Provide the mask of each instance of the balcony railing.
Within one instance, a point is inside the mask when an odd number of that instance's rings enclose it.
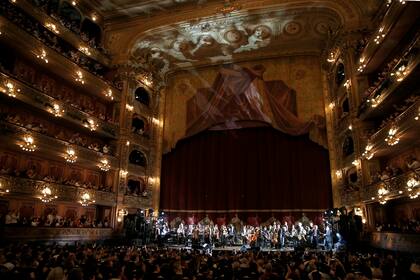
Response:
[[[38,149],[45,151],[44,156],[51,156],[55,159],[61,157],[68,147],[76,147],[79,162],[85,163],[93,168],[97,168],[97,165],[105,156],[108,160],[111,168],[118,166],[118,160],[113,156],[96,151],[67,141],[43,134],[43,133],[27,128],[17,124],[10,123],[6,121],[0,121],[0,133],[1,131],[0,139],[2,140],[3,146],[12,145],[17,146],[16,140],[22,139],[26,135],[30,133],[35,140]],[[12,134],[13,138],[10,137]]]
[[[45,25],[46,23],[53,24],[58,32],[57,34],[62,38],[71,44],[76,48],[83,46],[87,47],[90,53],[90,57],[91,57],[106,65],[110,65],[110,60],[107,54],[97,48],[88,46],[85,42],[81,39],[80,34],[68,28],[55,18],[47,14],[48,13],[36,4],[40,1],[26,0],[21,1],[17,1],[15,4],[25,11],[26,13],[31,15],[40,23]]]
[[[409,143],[409,141],[414,140],[415,141],[418,136],[419,129],[418,124],[419,120],[418,120],[420,112],[420,98],[417,101],[392,120],[388,121],[386,125],[382,127],[375,133],[370,137],[368,142],[372,147],[371,151],[376,155],[380,154],[384,155],[391,151],[395,147],[402,144],[400,143],[393,145],[388,144],[386,140],[389,137],[391,129],[396,129],[394,138],[399,138],[399,141],[403,143]]]
[[[123,204],[126,206],[124,207],[133,208],[141,208],[145,209],[152,208],[152,202],[151,197],[150,195],[146,197],[138,196],[125,195],[124,197]]]
[[[20,198],[24,197],[36,199],[41,197],[41,191],[43,187],[48,186],[52,189],[57,197],[56,201],[71,202],[78,203],[83,193],[88,192],[92,195],[96,205],[116,206],[116,195],[112,192],[105,192],[93,189],[88,189],[81,187],[73,186],[38,180],[0,175],[0,181],[3,189],[9,189],[7,196]]]
[[[28,33],[38,40],[44,45],[56,50],[60,50],[63,56],[66,49],[66,58],[71,60],[94,75],[110,85],[110,86],[115,87],[111,82],[106,80],[95,70],[100,68],[105,69],[106,67],[95,61],[87,55],[64,40],[56,35],[58,30],[51,30],[41,24],[29,14],[19,7],[18,7],[7,0],[0,0],[3,15],[15,24],[19,24],[21,29],[31,33]],[[75,55],[70,55],[71,52]],[[80,59],[76,59],[77,56]]]
[[[104,93],[110,90],[112,91],[114,97],[113,101],[119,101],[121,92],[120,90],[106,80],[99,76],[94,74],[91,70],[76,63],[79,59],[71,52],[64,53],[59,49],[54,48],[37,39],[30,34],[26,32],[3,16],[0,16],[0,20],[2,36],[0,37],[0,41],[4,44],[8,45],[23,56],[32,61],[40,67],[48,71],[52,71],[68,82],[79,87],[89,93],[97,95],[105,100],[109,100]],[[41,60],[35,57],[43,52],[41,51],[45,51],[46,59],[48,59],[48,64]],[[76,80],[80,72],[84,81],[84,85]]]
[[[420,62],[420,55],[418,47],[420,40],[420,33],[418,33],[416,37],[407,48],[399,59],[393,59],[388,64],[389,69],[385,73],[380,79],[374,89],[370,90],[369,94],[359,108],[359,115],[365,117],[370,112],[380,107],[382,102],[390,96],[412,73],[416,73],[415,70]]]
[[[96,126],[95,131],[106,137],[115,138],[117,137],[117,131],[115,125],[111,124],[82,111],[71,105],[54,98],[27,84],[0,72],[0,91],[7,95],[10,95],[8,85],[9,83],[13,85],[14,91],[14,97],[32,106],[34,106],[42,110],[50,113],[55,104],[59,105],[60,110],[65,110],[61,117],[79,126],[86,127],[91,119]],[[88,126],[87,129],[91,129]]]
[[[416,176],[420,176],[420,168],[414,171],[410,170],[401,175],[395,176],[385,180],[380,180],[364,187],[360,191],[342,192],[342,205],[355,205],[363,203],[369,203],[378,202],[378,191],[380,188],[384,188],[389,192],[385,195],[383,195],[383,199],[390,200],[400,198],[408,195],[407,188],[407,184],[408,180]]]

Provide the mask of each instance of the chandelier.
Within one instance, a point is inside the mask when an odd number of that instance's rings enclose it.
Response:
[[[374,156],[374,152],[372,151],[373,147],[372,145],[368,143],[365,148],[365,150],[362,155],[364,157],[368,160],[369,160]]]
[[[47,203],[51,202],[53,200],[58,198],[57,195],[54,195],[53,192],[50,187],[46,186],[44,186],[44,187],[41,191],[42,196],[40,198],[42,202]]]
[[[45,50],[43,48],[41,52],[41,53],[35,56],[39,59],[42,60],[46,63],[48,63],[47,54]]]
[[[75,81],[80,83],[82,84],[86,83],[85,82],[83,78],[83,73],[80,71],[78,71],[77,70],[76,75]]]
[[[114,99],[112,90],[111,89],[107,89],[109,90],[103,92],[104,95],[111,100],[112,100]]]
[[[92,131],[95,131],[97,129],[98,125],[93,119],[89,119],[86,121],[84,121],[84,126],[88,128]]]
[[[101,159],[101,160],[98,166],[101,170],[105,172],[109,171],[110,167],[111,167],[108,160],[105,158]]]
[[[7,81],[5,85],[6,87],[6,89],[8,96],[15,98],[16,96],[16,92],[20,92],[20,89],[15,88],[15,86],[12,82],[8,81]]]
[[[80,201],[79,201],[82,206],[90,206],[88,205],[93,204],[95,203],[95,199],[94,201],[92,197],[88,192],[86,192],[81,195]]]
[[[401,82],[405,77],[407,74],[407,67],[404,65],[401,66],[395,71],[391,73],[391,76],[395,76],[397,82]]]
[[[49,108],[48,111],[49,112],[55,116],[55,117],[59,117],[63,115],[64,111],[64,109],[61,109],[60,105],[56,103],[54,103],[52,108]]]
[[[25,137],[24,135],[23,141],[20,145],[19,143],[20,148],[24,151],[28,152],[32,152],[36,150],[36,145],[34,143],[34,138],[30,135],[26,135]]]
[[[76,162],[77,158],[77,156],[74,149],[72,148],[68,148],[65,155],[64,156],[65,160],[69,163],[73,163]]]
[[[392,127],[388,132],[388,136],[385,139],[385,140],[389,146],[392,146],[398,144],[400,139],[396,136],[397,130],[397,128],[396,127]]]

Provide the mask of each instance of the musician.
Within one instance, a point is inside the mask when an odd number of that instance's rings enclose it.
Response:
[[[223,224],[221,227],[221,243],[223,247],[226,246],[229,234],[228,230],[226,226],[226,225]]]
[[[300,222],[298,223],[297,234],[297,238],[299,242],[305,242],[306,240],[306,234],[307,234],[305,229],[304,228],[302,223]]]
[[[235,228],[233,224],[229,224],[228,229],[228,239],[230,240],[228,240],[231,245],[235,243],[236,242],[235,238],[236,240],[236,232]]]
[[[286,239],[289,235],[287,222],[285,222],[283,226],[281,228],[279,232],[279,236],[280,246],[281,248],[285,246]]]
[[[325,230],[325,234],[324,243],[325,249],[330,250],[333,248],[333,232],[329,224],[327,224]]]
[[[213,244],[219,244],[220,240],[220,232],[217,224],[214,224],[212,231],[212,238]]]
[[[318,246],[320,231],[319,233],[318,225],[314,225],[311,223],[313,226],[310,231],[310,242],[312,247],[317,248],[317,244]]]
[[[211,230],[209,225],[206,225],[204,228],[204,243],[206,244],[210,244],[211,242]]]
[[[200,234],[198,226],[194,225],[193,224],[192,237],[192,243],[193,247],[198,246],[200,243]]]
[[[181,244],[185,241],[185,237],[186,229],[184,225],[184,224],[183,220],[179,225],[176,231],[177,232],[178,244]]]
[[[270,234],[268,228],[265,226],[264,226],[261,231],[262,242],[262,246],[264,247],[268,247],[269,243],[270,245],[271,239]]]

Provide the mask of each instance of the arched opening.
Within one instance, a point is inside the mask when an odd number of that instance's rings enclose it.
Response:
[[[342,105],[342,109],[343,113],[349,113],[349,101],[347,97],[346,97],[343,102]]]
[[[129,158],[129,162],[132,164],[138,165],[144,167],[146,167],[147,163],[145,155],[141,151],[135,150],[133,150],[130,154]]]
[[[132,120],[132,132],[135,133],[142,135],[145,133],[145,123],[142,119],[138,117],[134,117]]]
[[[354,152],[354,142],[351,136],[348,136],[344,139],[342,147],[342,151],[343,157],[346,157],[352,155]]]
[[[75,32],[80,32],[81,21],[82,17],[80,12],[69,3],[67,2],[63,2],[59,10],[59,15],[65,22],[66,27],[70,29]]]
[[[81,35],[82,39],[88,42],[90,46],[94,47],[100,45],[102,32],[100,27],[95,23],[88,19],[84,19],[81,26]]]
[[[336,70],[335,80],[337,85],[341,85],[341,84],[345,79],[345,74],[344,65],[343,63],[339,63]]]
[[[138,179],[136,179],[132,178],[134,179],[129,179],[127,183],[127,194],[134,195],[141,195],[144,190],[144,182]]]
[[[150,104],[150,97],[148,91],[142,87],[140,87],[136,89],[135,94],[135,99],[141,103],[147,106],[151,105]]]

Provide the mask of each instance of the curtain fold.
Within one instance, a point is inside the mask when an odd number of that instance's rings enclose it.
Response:
[[[271,127],[256,127],[231,130],[205,131],[180,141],[172,151],[163,156],[162,163],[160,208],[166,211],[178,212],[187,211],[199,213],[215,211],[252,211],[266,213],[287,210],[305,209],[312,211],[321,211],[332,206],[331,186],[328,151],[314,142],[310,141],[308,135],[293,136],[285,134]]]

